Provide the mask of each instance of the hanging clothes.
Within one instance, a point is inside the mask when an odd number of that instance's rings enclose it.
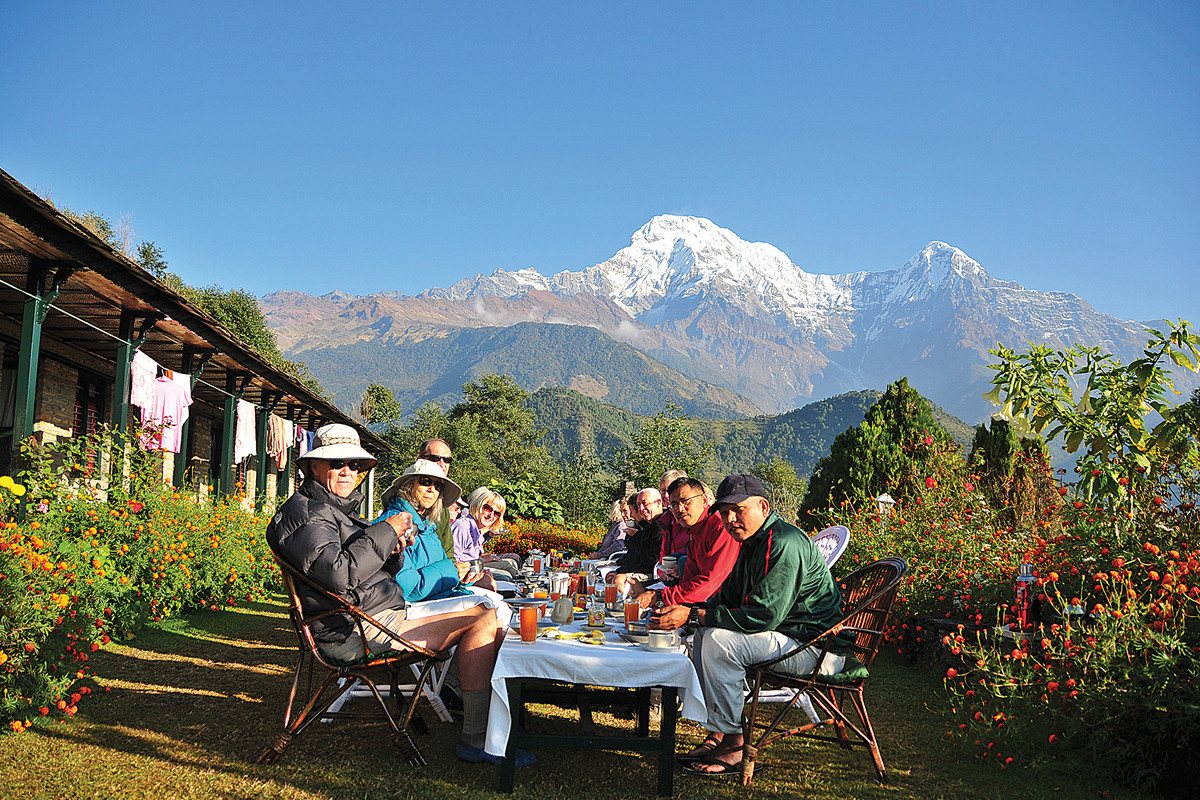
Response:
[[[282,442],[290,443],[295,441],[294,423],[292,421],[279,418],[280,430],[280,437]],[[279,452],[276,457],[276,464],[279,471],[284,470],[287,465],[288,447],[284,446]]]
[[[145,408],[153,403],[155,392],[154,383],[158,376],[159,364],[140,350],[136,350],[130,364],[130,405],[138,409],[141,418],[145,420]]]
[[[265,457],[273,460],[278,464],[280,452],[285,450],[290,441],[285,438],[281,418],[272,412],[268,417],[265,444]]]
[[[167,377],[174,382],[180,385],[187,403],[190,407],[193,401],[192,394],[192,375],[179,372],[168,371]]]
[[[266,417],[266,438],[263,443],[266,448],[265,456],[269,458],[277,458],[283,448],[287,446],[286,441],[282,439],[283,432],[283,428],[275,421],[281,418],[273,414],[268,414]]]
[[[170,378],[162,377],[154,381],[154,394],[149,406],[144,408],[143,419],[144,431],[140,441],[146,450],[162,450],[175,453],[180,452],[182,441],[182,428],[189,415],[188,407],[192,404],[190,392],[185,389],[184,385]]]
[[[256,432],[255,407],[252,403],[244,400],[238,400],[236,408],[236,418],[233,463],[239,464],[246,458],[257,453]]]
[[[296,454],[297,459],[307,453],[309,449],[308,445],[309,441],[307,431],[299,425],[296,425],[296,445],[297,449]]]

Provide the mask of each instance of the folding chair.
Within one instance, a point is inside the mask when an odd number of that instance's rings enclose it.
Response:
[[[847,527],[840,525],[834,525],[826,528],[814,535],[811,540],[814,545],[821,553],[828,567],[832,568],[840,558],[847,548],[850,538],[850,531]]]
[[[900,583],[907,570],[907,563],[901,558],[886,558],[863,567],[838,581],[843,597],[843,617],[837,624],[814,639],[776,658],[748,667],[748,677],[753,688],[742,721],[744,739],[742,765],[743,785],[751,784],[758,750],[787,736],[796,736],[839,744],[845,747],[864,746],[870,750],[880,782],[888,781],[875,733],[866,708],[863,692],[868,672],[884,636],[884,629]],[[819,666],[837,633],[848,630],[856,636],[842,671],[832,676],[819,675]],[[757,721],[760,691],[785,688],[793,692],[793,698],[766,725]],[[795,676],[775,671],[775,667],[806,647],[819,648],[818,667],[809,675]],[[784,728],[783,723],[805,692],[814,700],[823,718],[814,723],[810,719],[795,728]],[[842,707],[848,696],[856,712],[857,722],[851,720]],[[818,730],[830,725],[835,727],[836,736],[824,734]]]
[[[436,652],[413,644],[393,632],[358,608],[319,586],[277,556],[290,606],[290,617],[299,643],[299,657],[284,714],[284,729],[258,758],[259,763],[275,764],[290,744],[313,722],[323,718],[385,720],[390,727],[392,740],[413,767],[427,763],[409,734],[410,727],[424,734],[428,728],[415,710],[422,695],[417,689],[428,684],[432,670],[450,658],[450,650]],[[347,662],[330,659],[318,648],[311,627],[315,622],[338,614],[350,616],[361,639],[366,642],[365,628],[372,627],[386,633],[394,640],[391,650]],[[356,682],[368,688],[383,713],[354,712],[331,708],[345,692],[345,684]],[[307,616],[296,588],[298,582],[337,606]],[[393,715],[375,682],[384,673],[398,712]],[[416,670],[415,685],[410,677],[405,682],[413,685],[404,693],[400,675],[408,673],[411,666]],[[320,685],[313,691],[314,673],[324,670]],[[301,677],[306,674],[305,687],[301,692]]]

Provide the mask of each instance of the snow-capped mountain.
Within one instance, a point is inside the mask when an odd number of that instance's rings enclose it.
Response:
[[[1077,295],[1028,291],[1016,283],[996,279],[962,251],[944,242],[930,242],[900,268],[831,275],[806,272],[771,244],[747,242],[705,218],[662,215],[649,220],[611,259],[579,271],[563,271],[547,277],[531,269],[480,274],[445,288],[430,288],[414,298],[387,291],[364,298],[315,298],[347,322],[346,341],[376,341],[393,348],[456,328],[511,325],[524,322],[565,323],[594,327],[645,352],[685,375],[731,389],[769,412],[786,411],[816,399],[862,388],[882,388],[902,375],[927,396],[968,421],[979,421],[992,411],[980,398],[990,376],[988,350],[999,342],[1020,350],[1030,341],[1065,347],[1073,342],[1102,346],[1127,360],[1138,355],[1146,338],[1141,325],[1098,313]],[[262,302],[286,352],[302,358],[305,350],[338,345],[324,338],[319,342],[296,329],[295,293],[275,293]]]

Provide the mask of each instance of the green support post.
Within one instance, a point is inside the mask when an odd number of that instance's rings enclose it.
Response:
[[[276,494],[280,505],[291,495],[291,482],[296,453],[296,438],[294,433],[292,439],[287,445],[287,452],[284,471],[277,476]],[[300,422],[297,418],[296,407],[289,404],[286,413],[286,418],[294,423],[295,428],[300,427]]]
[[[267,431],[272,409],[279,395],[274,393],[263,393],[264,408],[258,409],[256,424],[256,440],[257,452],[255,502],[255,513],[261,513],[265,500],[268,457],[265,451]]]
[[[227,397],[225,401],[221,472],[218,483],[218,493],[224,496],[232,495],[234,487],[234,465],[233,461],[236,433],[236,414],[238,402],[242,397],[250,377],[248,373],[231,373],[227,374],[226,385]]]
[[[120,434],[125,432],[128,426],[130,381],[131,383],[130,366],[135,348],[134,333],[136,317],[131,311],[122,310],[119,323],[117,352],[113,384],[112,413],[112,422],[115,430]],[[114,459],[114,475],[119,475],[118,459]]]
[[[189,346],[184,346],[182,357],[182,373],[190,375],[190,387],[193,393],[196,385],[214,351],[201,351]],[[184,485],[191,439],[191,413],[181,428],[181,439],[182,445],[179,453],[175,454],[173,480],[173,485],[181,489]]]
[[[44,298],[44,284],[45,270],[31,268],[27,282],[27,290],[31,296],[26,299],[23,307],[21,340],[17,367],[13,438],[13,455],[19,458],[21,444],[33,435],[35,402],[40,354],[40,342],[42,325],[48,311],[49,301]]]

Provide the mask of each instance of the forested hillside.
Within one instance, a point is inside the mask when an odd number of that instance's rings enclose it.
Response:
[[[875,390],[861,390],[822,400],[778,416],[761,416],[740,420],[717,420],[693,418],[686,421],[699,441],[713,444],[712,471],[721,474],[745,470],[756,464],[779,459],[792,464],[800,476],[808,475],[819,459],[829,454],[830,446],[839,433],[862,422],[868,409],[882,394]],[[546,431],[542,444],[555,459],[564,459],[578,452],[592,452],[602,459],[609,459],[617,448],[628,446],[646,418],[587,397],[576,391],[555,387],[533,393],[528,402],[535,415],[538,427]],[[935,409],[936,420],[964,449],[969,447],[974,429],[940,409]]]
[[[304,350],[303,357],[326,386],[334,390],[339,404],[353,403],[372,382],[389,388],[406,411],[430,401],[447,408],[458,402],[463,384],[490,373],[507,373],[522,388],[532,393],[544,387],[566,386],[601,401],[645,415],[657,414],[668,400],[676,403],[689,415],[737,419],[762,412],[753,404],[729,390],[690,378],[628,345],[589,327],[525,322],[505,328],[470,328],[421,340],[385,344],[364,341],[337,347]]]

